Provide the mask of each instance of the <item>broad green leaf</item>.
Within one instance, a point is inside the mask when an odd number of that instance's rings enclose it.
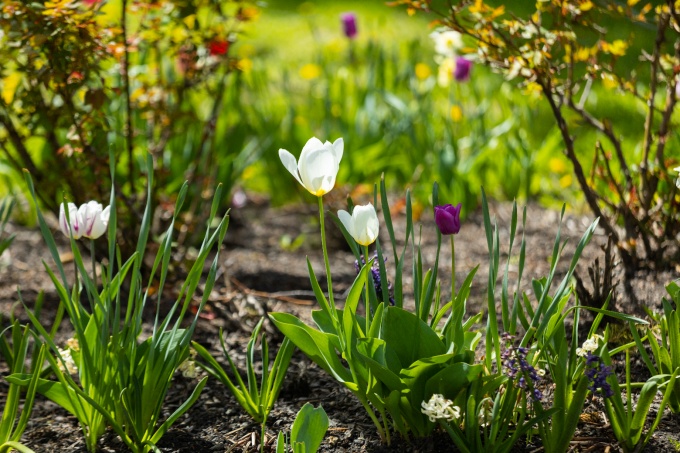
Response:
[[[306,403],[298,413],[292,426],[291,431],[291,444],[301,443],[305,445],[305,452],[311,453],[315,453],[318,449],[324,437],[329,426],[329,420],[325,412],[321,406],[314,408],[310,403]]]
[[[367,366],[378,380],[391,390],[403,390],[407,388],[398,375],[399,370],[394,368],[400,364],[394,351],[386,347],[385,341],[375,338],[360,339],[357,345],[357,350],[361,357],[365,362]]]
[[[483,370],[482,364],[474,365],[470,365],[467,363],[453,363],[437,373],[428,380],[425,387],[425,395],[442,394],[447,398],[452,400],[471,383],[479,377]]]
[[[343,366],[338,356],[334,345],[337,344],[337,340],[333,340],[331,334],[327,334],[311,328],[292,315],[285,313],[270,313],[269,316],[272,321],[284,335],[314,362],[330,374],[336,379],[346,385],[351,389],[350,385],[353,381],[352,376],[348,369]]]
[[[435,331],[425,322],[412,313],[398,307],[390,306],[385,309],[383,321],[383,338],[390,349],[395,351],[399,359],[402,368],[407,368],[418,359],[441,355],[446,352],[446,347]]]

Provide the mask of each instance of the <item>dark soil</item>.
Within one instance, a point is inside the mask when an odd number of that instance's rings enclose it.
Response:
[[[283,311],[294,313],[310,323],[310,310],[316,306],[307,273],[305,257],[309,256],[317,276],[324,286],[324,271],[318,231],[318,216],[313,206],[299,206],[277,209],[253,203],[245,208],[234,210],[225,244],[218,282],[194,337],[220,358],[219,329],[223,328],[233,357],[244,364],[244,350],[252,328],[266,312]],[[383,452],[439,452],[455,450],[447,435],[438,431],[428,439],[406,440],[396,437],[389,447],[381,444],[374,427],[361,405],[353,395],[300,353],[296,351],[279,398],[267,423],[266,445],[271,452],[278,431],[288,431],[295,415],[305,402],[323,406],[330,419],[330,427],[320,451]],[[197,403],[167,432],[159,446],[163,452],[198,452],[255,451],[259,446],[260,428],[241,408],[223,385],[213,379],[206,387]],[[53,263],[39,231],[10,225],[8,230],[18,233],[14,243],[0,259],[0,309],[5,318],[18,301],[17,290],[19,286],[23,299],[30,307],[41,289],[46,295],[44,319],[54,314],[58,299],[41,262]],[[37,452],[86,452],[83,437],[76,420],[61,408],[39,396],[30,422],[22,441]],[[456,278],[459,285],[472,267],[481,263],[468,304],[468,314],[485,309],[488,255],[481,213],[477,212],[468,218],[456,240]],[[529,205],[526,234],[527,254],[522,287],[531,295],[530,279],[547,276],[560,213]],[[639,272],[625,289],[620,284],[614,306],[621,311],[643,315],[642,305],[660,310],[665,285],[678,275],[676,271]],[[570,451],[620,451],[604,413],[601,398],[588,399]],[[332,222],[327,222],[334,290],[340,301],[355,277],[354,259]],[[680,417],[667,411],[645,452],[671,452],[680,450]],[[591,221],[589,217],[571,215],[564,219],[561,236],[569,239],[558,268],[557,285],[567,267],[576,244]],[[189,396],[196,382],[178,373],[166,401],[167,415]],[[436,239],[431,216],[424,215],[422,221],[423,259],[431,267],[436,251]],[[585,277],[595,258],[605,259],[601,247],[606,241],[599,231],[581,258],[578,270]],[[490,208],[498,222],[503,253],[507,251],[511,205],[498,203]],[[101,452],[125,452],[126,448],[112,431],[107,433],[100,441]],[[443,294],[450,283],[450,249],[445,241],[440,261]],[[633,380],[644,382],[650,375],[638,356],[634,354],[632,364]],[[542,451],[538,438],[534,437],[534,443],[519,444],[515,451]],[[264,325],[272,343],[279,343],[282,337],[269,322]],[[69,248],[61,233],[56,233],[63,259],[68,260]],[[398,237],[404,237],[403,215],[393,212]],[[301,236],[305,239],[297,249],[284,245]],[[0,380],[0,402],[6,397],[7,384]],[[517,278],[516,260],[511,260],[510,279]],[[69,338],[69,327],[65,320],[59,337]],[[623,376],[624,364],[622,360],[616,363],[616,374]],[[23,322],[28,320],[20,307],[15,312]],[[381,234],[384,248],[389,240],[384,230]],[[586,327],[592,317],[584,314],[582,321]],[[7,373],[6,365],[0,364],[0,372]],[[657,415],[652,409],[648,423]],[[507,255],[501,253],[503,269]],[[519,251],[519,237],[514,250]]]

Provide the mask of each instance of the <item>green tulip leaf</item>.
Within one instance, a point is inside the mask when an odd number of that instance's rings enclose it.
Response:
[[[402,368],[406,368],[419,359],[441,355],[446,352],[446,347],[435,331],[425,322],[412,313],[398,307],[392,306],[385,309],[383,324],[383,337],[389,348],[395,351],[399,359]]]
[[[294,316],[287,313],[271,313],[269,316],[272,321],[283,334],[316,364],[329,373],[336,379],[346,385],[351,391],[355,386],[351,374],[348,369],[343,366],[336,352],[335,345],[338,341],[333,335],[321,332],[306,325]]]
[[[298,413],[292,426],[291,431],[291,444],[304,444],[304,452],[315,453],[318,449],[329,427],[329,420],[324,410],[321,406],[314,408],[310,403],[306,403]]]

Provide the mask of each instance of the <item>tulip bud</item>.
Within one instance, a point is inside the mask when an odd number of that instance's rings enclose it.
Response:
[[[459,57],[456,59],[456,63],[454,71],[454,79],[459,82],[465,82],[469,80],[473,62],[463,57]]]
[[[435,206],[434,210],[435,212],[435,222],[441,233],[441,234],[445,235],[458,234],[461,226],[460,221],[461,202],[455,208],[453,205],[449,204],[439,206]]]
[[[350,39],[354,39],[356,37],[357,33],[356,14],[349,12],[341,14],[341,20],[343,27],[343,31],[346,37]]]
[[[59,226],[62,233],[68,237],[71,236],[75,239],[79,239],[83,233],[82,221],[79,214],[78,209],[74,203],[68,203],[67,207],[69,215],[67,220],[63,202],[60,206],[59,221]]]
[[[106,230],[108,224],[110,212],[110,205],[103,209],[102,204],[95,201],[91,201],[79,207],[78,211],[83,227],[82,236],[91,239],[96,239],[103,235]]]
[[[342,210],[338,211],[338,216],[347,231],[359,245],[367,246],[373,243],[377,239],[379,232],[379,223],[376,211],[372,204],[355,206],[351,215],[346,211]]]
[[[322,196],[333,189],[343,153],[344,143],[342,138],[337,139],[333,144],[328,141],[324,143],[314,137],[308,140],[302,151],[298,162],[291,153],[283,149],[279,149],[279,157],[286,168],[296,179],[299,183],[315,196]]]

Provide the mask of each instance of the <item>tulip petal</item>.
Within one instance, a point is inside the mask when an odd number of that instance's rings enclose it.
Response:
[[[322,148],[310,151],[305,156],[301,155],[298,167],[301,179],[304,186],[314,195],[321,196],[331,191],[335,184],[335,180],[339,167],[331,148],[323,147]]]
[[[61,232],[68,237],[71,236],[75,239],[79,239],[82,235],[82,220],[81,220],[78,207],[73,203],[69,203],[65,206],[68,211],[68,219],[67,219],[63,202],[60,206],[59,223]]]
[[[295,178],[300,184],[304,186],[300,178],[298,171],[298,165],[296,160],[294,156],[288,151],[284,149],[279,149],[279,157],[284,166]]]
[[[301,151],[300,160],[308,153],[314,150],[319,149],[324,147],[324,144],[318,138],[314,137],[311,137],[306,143]]]
[[[352,218],[352,217],[347,211],[343,210],[339,210],[337,213],[338,217],[345,228],[350,235],[350,236],[354,237],[353,231]]]
[[[379,230],[379,223],[375,209],[371,203],[364,206],[355,206],[352,216],[354,231],[356,235],[354,237],[359,244],[366,246],[371,244],[377,239]]]
[[[96,239],[102,236],[105,232],[107,228],[110,214],[110,205],[97,214],[87,236],[91,239]]]
[[[339,138],[333,142],[332,146],[332,150],[335,157],[337,163],[339,164],[343,156],[344,146],[344,142],[343,137]]]

